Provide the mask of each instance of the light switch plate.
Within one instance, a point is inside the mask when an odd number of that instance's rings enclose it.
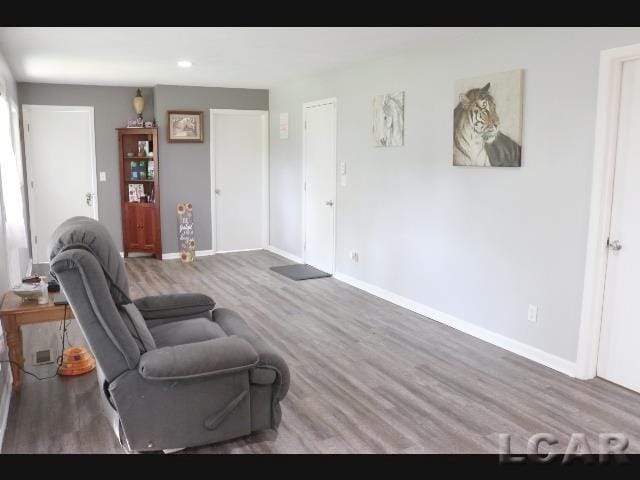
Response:
[[[538,307],[535,305],[529,305],[528,310],[528,320],[531,322],[537,322],[538,311]]]
[[[102,182],[106,182],[106,172],[102,171],[100,172],[99,173],[99,181]]]

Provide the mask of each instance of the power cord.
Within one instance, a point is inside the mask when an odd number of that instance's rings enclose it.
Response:
[[[0,360],[0,363],[7,363],[12,364],[18,367],[22,372],[35,378],[40,381],[58,377],[60,368],[62,366],[65,347],[65,337],[68,341],[67,325],[68,326],[67,320],[68,304],[65,304],[63,317],[58,330],[62,330],[61,337],[61,344],[62,348],[61,353],[56,360],[57,366],[55,373],[52,375],[44,377],[40,377],[36,374],[25,369],[17,362],[10,360]]]

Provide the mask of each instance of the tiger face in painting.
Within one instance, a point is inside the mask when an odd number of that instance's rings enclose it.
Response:
[[[454,165],[490,166],[489,159],[484,147],[486,143],[491,143],[498,135],[499,120],[494,99],[489,92],[490,82],[483,87],[470,90],[460,96],[460,101],[454,111]]]
[[[453,165],[490,166],[520,166],[521,156],[521,146],[499,130],[500,121],[493,96],[489,93],[490,82],[483,87],[469,90],[464,94],[460,94],[460,101],[454,111],[454,150]]]

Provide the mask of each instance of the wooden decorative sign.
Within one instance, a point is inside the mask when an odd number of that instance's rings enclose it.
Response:
[[[183,262],[191,262],[195,260],[195,244],[193,222],[192,203],[180,203],[177,205],[178,227],[178,237],[180,252],[180,257]]]

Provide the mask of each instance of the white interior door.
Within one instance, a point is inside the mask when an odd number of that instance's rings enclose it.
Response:
[[[335,100],[306,103],[303,108],[304,132],[303,148],[304,162],[304,262],[328,273],[334,274],[335,262],[336,157],[336,109]]]
[[[623,63],[620,107],[612,210],[603,312],[597,372],[599,376],[636,391],[640,392],[640,296],[637,289],[640,284],[640,163],[640,116],[640,59]]]
[[[97,203],[93,107],[76,107],[23,105],[23,120],[28,187],[29,209],[33,263],[48,263],[47,250],[48,241],[55,228],[67,218],[78,215],[98,218]]]
[[[268,242],[267,193],[268,124],[267,111],[211,110],[213,215],[213,235],[215,252],[224,252],[261,249],[266,247]]]

